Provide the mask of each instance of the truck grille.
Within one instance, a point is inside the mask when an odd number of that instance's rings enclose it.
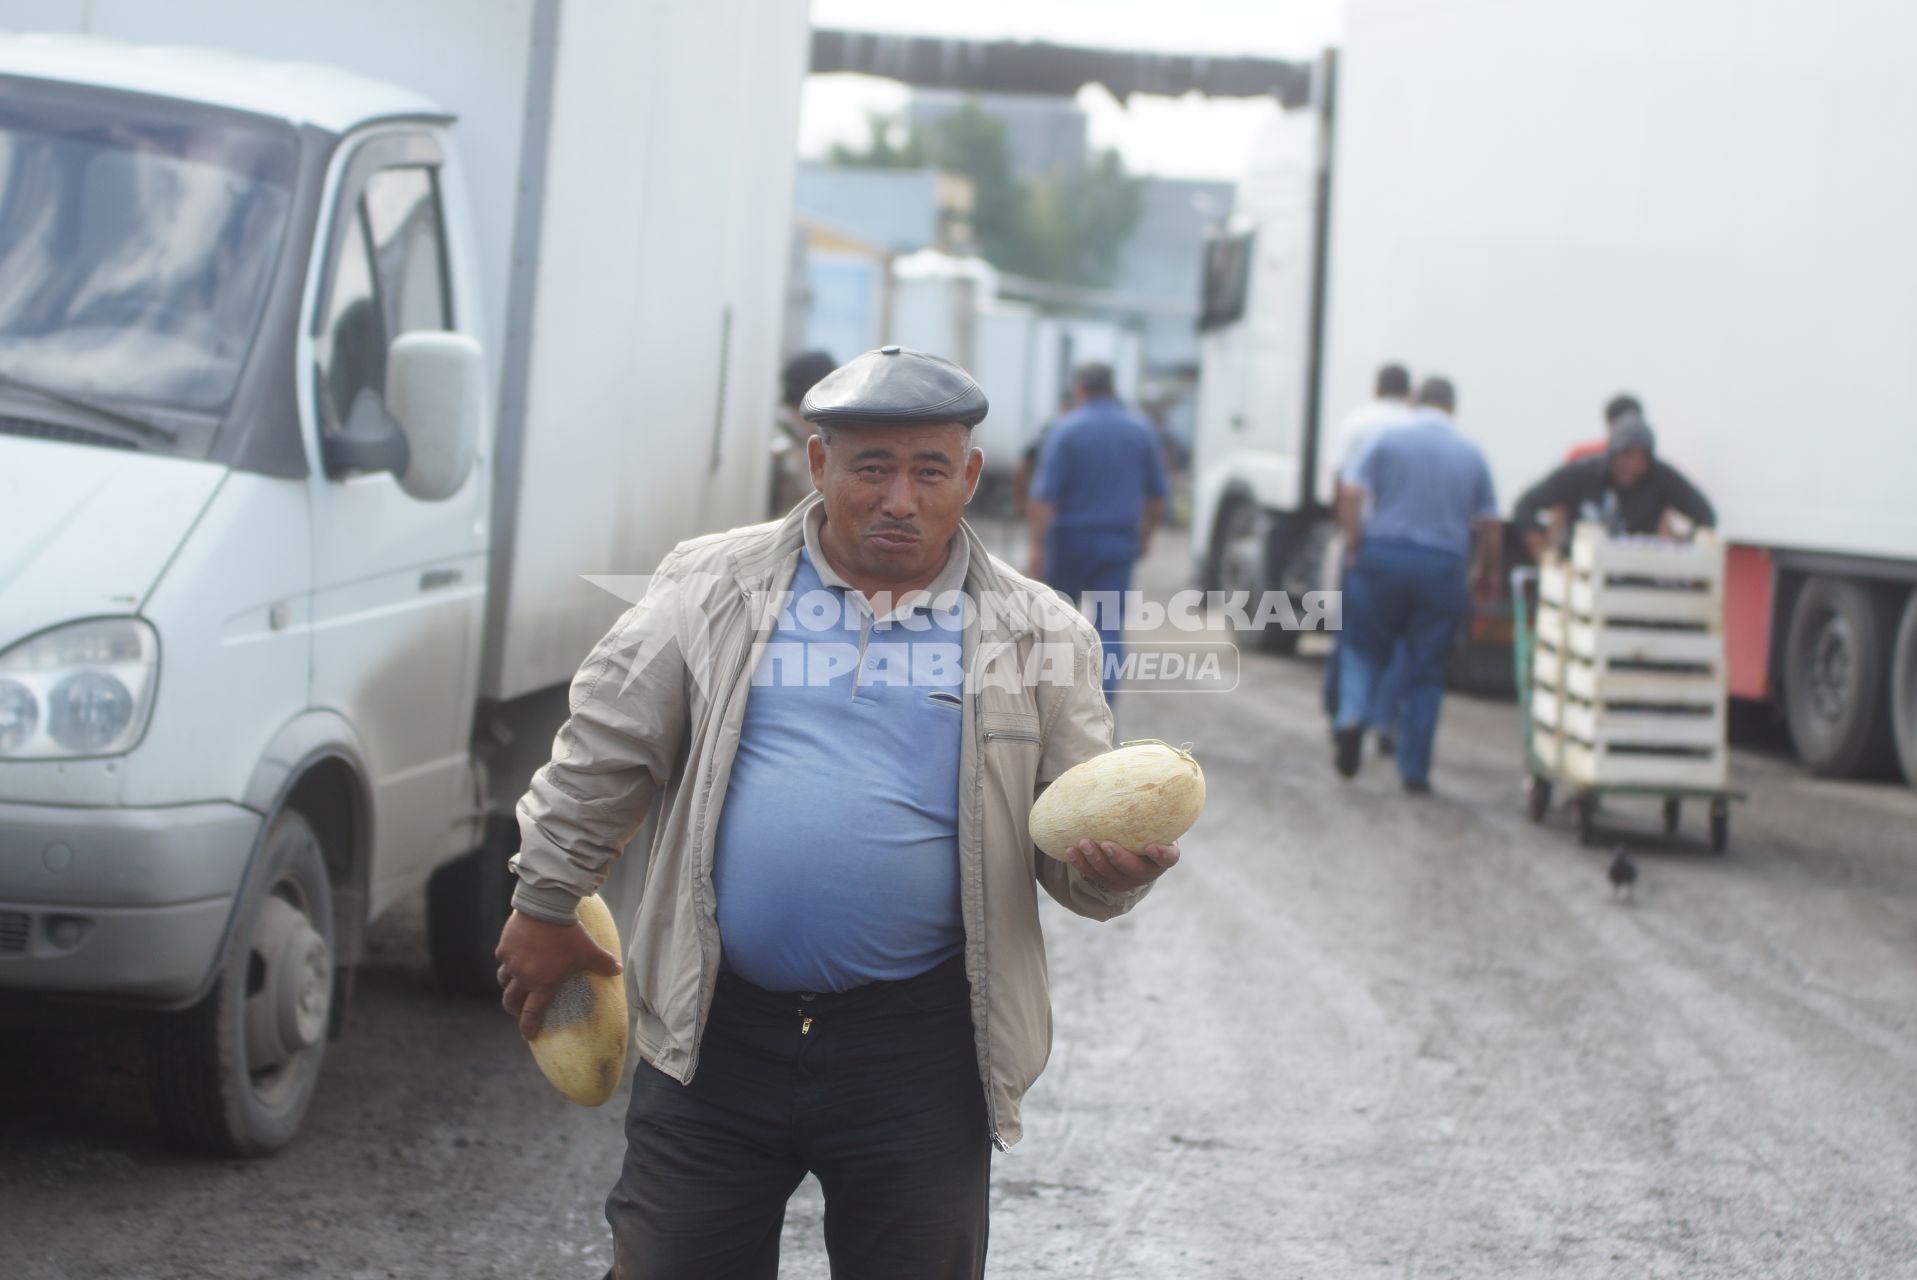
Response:
[[[19,954],[26,950],[29,932],[30,918],[27,914],[19,912],[0,912],[0,955]]]

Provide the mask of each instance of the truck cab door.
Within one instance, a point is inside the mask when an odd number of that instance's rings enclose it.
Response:
[[[315,467],[312,478],[313,632],[310,703],[343,715],[358,734],[369,771],[372,846],[368,906],[372,915],[422,882],[439,862],[468,843],[473,809],[468,757],[486,573],[485,534],[488,484],[481,462],[450,497],[428,502],[407,494],[394,470],[368,470],[330,476]],[[405,430],[385,410],[389,346],[402,334],[420,331],[477,331],[476,300],[455,299],[441,191],[443,152],[430,130],[398,129],[373,134],[347,154],[335,200],[312,324],[312,430],[319,445],[327,433],[364,434]]]

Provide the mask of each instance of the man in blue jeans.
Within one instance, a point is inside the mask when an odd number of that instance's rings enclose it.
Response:
[[[1480,449],[1460,433],[1454,424],[1455,392],[1449,380],[1431,376],[1421,385],[1412,422],[1377,437],[1348,471],[1338,513],[1347,548],[1334,764],[1341,776],[1354,777],[1361,761],[1367,713],[1396,646],[1402,645],[1404,707],[1396,758],[1406,792],[1428,794],[1432,749],[1442,696],[1445,663],[1456,629],[1468,614],[1472,592],[1487,593],[1497,579],[1501,529],[1490,470]]]
[[[1411,375],[1404,365],[1393,362],[1379,367],[1374,382],[1374,399],[1352,411],[1341,421],[1333,437],[1331,451],[1336,463],[1336,486],[1341,492],[1347,474],[1379,434],[1409,421],[1414,417]],[[1376,735],[1380,754],[1392,755],[1400,727],[1403,696],[1403,654],[1400,648],[1374,688],[1369,721]],[[1323,676],[1323,697],[1326,715],[1335,724],[1338,712],[1339,662],[1335,646]]]
[[[1091,619],[1104,647],[1104,691],[1111,698],[1121,661],[1122,598],[1130,588],[1133,566],[1145,553],[1164,509],[1168,486],[1159,441],[1151,427],[1116,400],[1111,367],[1094,363],[1076,369],[1072,387],[1077,407],[1052,425],[1042,448],[1028,506],[1028,575],[1043,581],[1075,603],[1091,595]]]

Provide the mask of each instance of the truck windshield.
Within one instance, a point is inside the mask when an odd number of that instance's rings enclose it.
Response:
[[[19,386],[191,412],[218,413],[231,399],[260,316],[285,226],[296,172],[296,142],[291,129],[274,122],[141,96],[0,79],[0,374]]]

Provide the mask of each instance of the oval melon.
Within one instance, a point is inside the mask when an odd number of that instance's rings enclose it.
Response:
[[[531,1053],[549,1082],[568,1099],[583,1106],[598,1106],[612,1096],[623,1074],[628,1033],[624,978],[582,971],[567,979],[545,1012],[540,1030],[530,1042]],[[622,954],[618,933],[610,911],[596,893],[578,903],[579,922],[598,945],[615,956]]]
[[[1151,844],[1171,843],[1188,830],[1200,815],[1206,794],[1203,772],[1191,753],[1160,742],[1129,744],[1068,769],[1040,795],[1029,813],[1031,841],[1046,854],[1062,861],[1070,848],[1081,840],[1108,841],[1135,852]]]

